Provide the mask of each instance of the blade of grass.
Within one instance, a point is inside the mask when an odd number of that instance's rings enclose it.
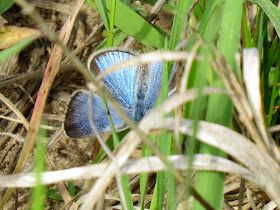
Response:
[[[35,39],[33,38],[28,38],[24,40],[4,50],[0,51],[0,64],[6,59],[15,54],[19,52],[26,47],[32,43]]]
[[[144,210],[145,208],[145,196],[147,187],[148,179],[148,173],[143,173],[141,174],[140,175],[140,186],[141,202],[141,210]],[[142,157],[147,157],[152,155],[152,152],[146,144],[144,144],[142,150]],[[153,135],[148,138],[150,139],[152,143],[155,143],[157,136],[155,135]]]
[[[116,0],[111,0],[110,21],[109,26],[110,28],[108,32],[109,32],[107,36],[107,47],[111,47],[113,46],[114,34],[114,22],[115,18],[116,6]]]
[[[262,9],[266,14],[273,25],[277,33],[278,37],[280,36],[280,25],[279,21],[280,17],[280,13],[278,9],[273,3],[272,1],[262,0],[253,0],[255,1],[250,0],[254,3],[261,7]]]
[[[269,111],[269,107],[271,95],[268,78],[269,78],[269,73],[271,68],[274,63],[270,63],[271,57],[273,57],[274,56],[270,56],[269,53],[272,53],[272,47],[269,47],[269,43],[267,31],[267,18],[264,14],[263,16],[263,10],[261,14],[260,13],[261,18],[259,18],[264,20],[262,21],[260,21],[259,24],[263,24],[263,26],[257,26],[257,28],[263,28],[263,31],[261,35],[258,35],[261,40],[259,41],[260,45],[258,45],[258,49],[261,48],[262,48],[262,52],[260,49],[259,52],[260,53],[264,54],[263,55],[261,66],[261,76],[263,85],[264,99],[264,104],[266,112],[267,114]],[[275,56],[277,56],[277,53],[275,53]],[[260,33],[259,29],[258,32]]]
[[[245,44],[247,48],[251,48],[252,47],[251,32],[250,23],[247,23],[247,16],[246,11],[245,4],[243,4],[242,22],[244,35],[245,39]]]
[[[174,50],[177,45],[182,41],[182,36],[183,30],[186,24],[187,16],[191,8],[195,1],[195,0],[186,1],[184,0],[179,0],[177,4],[175,15],[173,21],[172,29],[169,44],[169,50]],[[176,206],[176,181],[175,183],[174,177],[172,177],[171,173],[168,172],[168,208],[173,210]],[[153,208],[155,204],[152,203],[151,205]],[[159,188],[155,188],[156,190]],[[157,194],[157,190],[156,193],[154,194]]]
[[[243,0],[229,0],[225,2],[222,21],[222,24],[218,48],[224,56],[229,64],[233,69],[236,69],[235,54],[238,50],[240,38],[241,26],[242,8]],[[215,207],[215,209],[221,209],[223,202],[223,193],[225,173],[209,172],[198,172],[196,182],[196,188],[202,197],[208,201],[211,206]],[[207,112],[206,116],[206,120],[210,122],[214,122],[222,125],[229,126],[231,125],[232,117],[232,103],[229,96],[221,95],[211,95],[209,98]],[[207,153],[223,157],[226,157],[226,153],[218,149],[213,147],[206,144],[202,144],[200,151],[202,153]],[[214,80],[213,86],[219,88],[224,88],[224,86],[218,75],[215,75]],[[194,205],[194,209],[204,209],[199,203],[195,202]]]
[[[94,9],[96,9],[97,6],[97,9],[107,31],[110,31],[110,25],[108,11],[107,7],[106,2],[105,0],[96,0],[93,2],[90,0],[85,0],[86,5],[87,4]]]
[[[193,136],[188,140],[187,145],[187,152],[190,158],[188,159],[189,168],[187,171],[186,181],[187,195],[188,196],[192,193],[191,189],[189,185],[192,173],[192,163],[195,153],[197,152],[198,142],[195,137],[196,135],[199,123],[198,121],[204,118],[207,102],[207,98],[204,96],[202,96],[202,88],[208,84],[212,79],[211,67],[209,59],[211,55],[210,54],[206,47],[202,47],[199,52],[205,59],[201,62],[194,62],[189,76],[188,83],[188,88],[194,87],[198,87],[198,91],[199,90],[197,99],[192,103],[186,105],[185,110],[185,117],[194,119],[193,132]],[[214,1],[212,0],[207,2],[205,10],[200,24],[199,31],[201,37],[205,39],[209,43],[214,43],[217,35],[218,30],[220,29],[223,4],[223,1]],[[193,209],[200,209],[201,207],[199,203],[195,199]],[[218,196],[216,199],[221,200]]]
[[[153,196],[151,207],[152,205],[154,207],[150,209],[163,209],[164,200],[167,174],[166,172],[159,172],[157,173],[156,184],[156,189],[155,189],[157,193],[156,192]],[[165,62],[164,64],[162,80],[162,87],[161,92],[156,105],[157,106],[168,98],[168,63]],[[158,146],[160,151],[166,156],[171,154],[171,139],[169,135],[165,132],[159,135],[159,137]],[[167,173],[169,174],[171,178],[172,177],[172,173]],[[164,124],[164,119],[163,122],[163,127],[165,127]],[[172,195],[175,196],[175,202],[176,200],[176,195]],[[167,47],[167,41],[166,43],[166,49]],[[172,200],[174,200],[174,197],[172,197]],[[166,170],[169,171],[170,169]]]
[[[44,208],[44,204],[45,190],[46,192],[45,186],[41,184],[42,180],[42,175],[41,173],[45,171],[46,166],[45,161],[45,156],[46,150],[43,141],[47,136],[47,134],[46,130],[40,129],[39,130],[38,135],[36,143],[37,147],[35,153],[35,161],[36,181],[36,187],[33,188],[31,198],[31,209],[34,210],[43,210]]]
[[[203,1],[199,1],[199,2],[195,9],[194,10],[194,14],[197,18],[197,19],[201,20],[203,15],[204,9],[202,7],[201,2]]]
[[[129,7],[125,4],[119,0],[116,0],[115,16],[114,21],[114,25],[120,29],[126,34],[133,37],[134,38],[138,41],[147,46],[153,48],[158,48],[160,49],[164,47],[164,40],[167,35],[161,31],[159,31]],[[112,4],[111,0],[107,0],[106,3],[108,8],[111,8]],[[95,7],[91,4],[88,5],[95,9]],[[107,11],[111,13],[111,10]]]
[[[169,50],[174,50],[175,48],[181,41],[183,29],[184,28],[187,16],[188,13],[191,8],[191,7],[195,1],[196,0],[191,0],[187,1],[183,0],[179,0],[176,8],[176,12],[174,18],[172,28],[169,45]]]
[[[135,209],[134,208],[133,205],[132,196],[131,192],[129,179],[127,175],[121,175],[121,183],[123,188],[125,199],[126,204],[128,209],[131,210]],[[125,204],[123,202],[125,201],[122,201],[122,206],[124,210],[125,208],[124,209]]]
[[[105,0],[95,0],[94,3],[92,1],[88,0],[86,0],[85,3],[86,3],[91,7],[94,9],[96,4],[96,6],[97,8],[101,18],[107,31],[107,47],[111,47],[113,46],[114,30],[114,25],[115,11],[116,1],[114,0],[112,0],[110,11],[111,11],[109,15],[107,7],[106,2]]]
[[[253,38],[253,46],[257,47],[259,51],[260,54],[262,49],[263,36],[264,20],[264,12],[261,10],[258,11],[257,20],[256,31]]]
[[[267,121],[267,125],[270,126],[271,126],[271,122],[273,113],[274,106],[276,101],[275,102],[276,97],[278,94],[278,92],[276,92],[278,79],[279,77],[280,59],[279,61],[280,54],[278,49],[278,57],[275,71],[275,73],[274,78],[272,91],[271,96],[269,111]],[[278,48],[279,48],[280,44],[278,44]]]
[[[119,29],[116,29],[115,33],[114,34],[113,45],[111,46],[118,46],[124,41],[127,36],[127,34],[126,34]],[[105,41],[102,41],[100,45],[93,50],[96,51],[105,47],[106,47],[107,41],[107,37],[103,40]]]
[[[136,40],[149,47],[159,48],[163,48],[164,44],[165,34],[162,34],[158,31],[150,24],[143,18],[126,5],[119,0],[116,0],[115,26],[119,28],[125,33],[135,38]],[[106,2],[109,9],[111,6],[111,2],[112,1],[108,0]]]

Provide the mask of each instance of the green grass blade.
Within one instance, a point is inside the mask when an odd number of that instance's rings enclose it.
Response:
[[[85,0],[85,4],[86,3],[91,7],[94,9],[96,9],[97,7],[97,9],[107,31],[110,31],[110,25],[108,11],[107,7],[106,2],[105,0],[95,0],[94,3],[90,0]]]
[[[148,173],[143,173],[141,174],[140,175],[140,186],[141,202],[141,210],[144,210],[145,208],[145,201],[144,196],[145,198],[146,191],[148,180]],[[152,152],[147,145],[144,144],[142,150],[142,157],[147,157],[152,155]],[[157,136],[155,135],[153,135],[148,138],[152,141],[151,142],[155,143]]]
[[[4,50],[0,51],[0,64],[6,59],[15,54],[19,52],[26,47],[32,43],[35,39],[33,38],[28,38],[24,40]]]
[[[280,21],[279,23],[280,17],[280,13],[278,9],[272,2],[273,1],[265,0],[258,0],[256,1],[252,1],[253,3],[257,3],[257,5],[259,5],[266,14],[274,27],[277,33],[278,37],[280,36]]]
[[[67,182],[68,190],[68,191],[71,197],[74,197],[75,195],[75,187],[73,183],[74,182],[69,181]]]
[[[175,210],[177,207],[177,193],[176,188],[177,190],[177,184],[176,180],[173,175],[170,171],[167,171],[168,190],[168,209],[171,210]],[[170,140],[169,138],[170,143],[172,141],[171,139],[171,135],[169,135]]]
[[[111,9],[110,16],[110,23],[109,27],[110,31],[113,31],[114,29],[114,24],[115,14],[116,10],[115,12],[116,8],[116,0],[112,0],[111,2],[111,6],[110,11]]]
[[[211,69],[210,61],[206,59],[202,62],[194,62],[193,66],[190,73],[188,85],[189,88],[194,87],[199,88],[199,92],[198,97],[195,101],[191,103],[186,105],[185,110],[185,117],[194,119],[193,130],[193,137],[189,138],[187,144],[187,152],[189,156],[189,160],[188,164],[190,169],[187,172],[186,185],[187,183],[187,196],[189,196],[191,191],[189,186],[190,180],[192,173],[191,167],[194,156],[197,151],[198,145],[199,144],[195,138],[198,126],[198,121],[203,119],[207,105],[207,98],[201,95],[201,90],[204,86],[208,85]],[[214,43],[215,39],[220,28],[222,7],[223,1],[214,1],[212,0],[207,3],[202,20],[201,21],[199,29],[200,35],[209,43]],[[209,51],[204,47],[199,50],[200,54],[206,58],[210,57]],[[200,205],[195,199],[193,209],[200,209]]]
[[[263,37],[263,30],[265,26],[264,25],[264,12],[261,10],[258,11],[257,19],[256,32],[254,33],[253,42],[253,46],[258,48],[258,50],[260,53],[262,49]]]
[[[153,198],[152,203],[154,200],[155,204],[153,206],[155,207],[150,209],[152,210],[155,209],[163,209],[164,200],[165,186],[166,176],[165,172],[158,172],[157,175],[157,179],[155,189],[157,193],[155,193],[153,194]]]
[[[117,29],[114,34],[113,45],[114,46],[118,46],[124,41],[127,36],[127,34],[126,34],[119,29]],[[105,38],[98,47],[97,47],[93,50],[96,51],[106,47],[107,45],[107,38]]]
[[[129,180],[127,175],[121,175],[121,183],[124,191],[125,201],[128,207],[128,209],[133,209],[132,193],[131,195],[131,193]],[[119,146],[119,142],[118,137],[122,138],[127,134],[129,129],[128,129],[116,134],[116,133],[112,135],[111,136],[106,142],[106,144],[109,148],[112,151],[115,147],[115,149]],[[99,163],[107,157],[107,154],[101,149],[99,153],[95,158],[92,163]]]
[[[203,1],[200,1],[197,6],[196,6],[194,10],[194,14],[197,18],[197,19],[201,20],[202,18],[204,9],[202,7],[201,2]]]
[[[46,154],[45,144],[43,143],[43,139],[47,137],[47,133],[46,130],[40,129],[38,133],[37,142],[36,141],[37,146],[35,155],[36,159],[35,160],[36,180],[36,185],[33,189],[32,191],[31,202],[31,209],[34,210],[43,210],[44,208],[45,186],[41,184],[42,182],[42,177],[41,173],[45,171],[46,166],[45,161],[45,152]]]
[[[114,25],[120,29],[121,29],[124,34],[131,36],[140,42],[148,47],[152,48],[156,48],[160,49],[164,47],[165,38],[167,34],[161,30],[158,30],[138,14],[132,9],[121,1],[120,0],[116,0],[116,4],[114,20]],[[101,18],[107,22],[107,23],[104,22],[106,28],[110,29],[109,18],[103,17],[105,18]],[[111,8],[112,4],[111,0],[106,1],[107,8]],[[97,9],[92,2],[88,2],[88,5],[94,9]],[[107,11],[110,13],[112,10]],[[117,46],[114,43],[113,46]]]
[[[158,196],[158,186],[157,188],[158,182],[156,182],[156,184],[154,188],[153,197],[152,201],[150,205],[150,210],[155,210],[159,208],[157,208],[158,202],[157,200]]]
[[[247,17],[245,5],[244,3],[243,6],[242,20],[244,35],[245,39],[245,43],[247,48],[251,48],[252,46],[251,31],[250,25],[251,24],[247,23]]]
[[[278,55],[278,53],[274,51],[275,52],[271,51],[273,50],[273,46],[269,47],[269,43],[267,31],[267,18],[265,15],[264,20],[265,18],[264,23],[263,29],[264,27],[262,39],[263,62],[261,64],[261,75],[263,80],[263,84],[264,90],[263,89],[264,95],[264,100],[265,98],[264,105],[266,113],[268,113],[270,101],[271,93],[269,85],[269,80],[268,82],[269,77],[269,73],[271,68],[275,61],[271,62],[273,58],[274,57]],[[270,53],[275,53],[273,57]],[[277,46],[278,48],[278,43]]]
[[[269,111],[267,121],[267,125],[270,126],[271,126],[273,113],[274,106],[276,101],[275,101],[278,94],[277,89],[277,84],[279,76],[280,60],[279,61],[280,55],[280,49],[279,51],[278,49],[278,55],[277,64],[276,66],[274,78],[272,91],[271,96]],[[279,43],[278,48],[279,49],[279,44],[280,45]]]
[[[207,106],[207,98],[201,95],[201,88],[209,84],[207,83],[211,81],[211,68],[210,61],[206,59],[210,56],[208,49],[204,47],[202,47],[199,52],[205,59],[201,62],[195,62],[191,70],[189,78],[188,87],[196,87],[200,89],[199,94],[197,99],[192,103],[186,105],[186,109],[185,116],[194,120],[193,131],[193,137],[188,140],[188,146],[187,146],[189,158],[189,165],[191,165],[195,153],[197,148],[198,144],[194,137],[196,136],[197,129],[199,120],[203,119]],[[200,35],[209,43],[214,43],[221,25],[221,20],[223,5],[223,1],[214,1],[212,0],[207,2],[205,10],[200,24],[199,31]],[[191,170],[187,170],[187,193],[190,193],[189,183],[192,172]],[[195,199],[193,209],[200,209],[201,207],[199,203]],[[216,197],[217,200],[221,200],[222,198]]]
[[[130,187],[129,179],[127,175],[121,175],[121,183],[123,190],[125,198],[125,201],[122,200],[122,206],[124,201],[129,209],[133,209],[133,205],[132,196],[131,192]],[[111,115],[108,115],[112,130],[112,134],[114,149],[116,150],[118,147],[120,143],[118,136],[115,129]],[[103,97],[101,97],[106,110],[109,112],[109,110],[106,102]]]
[[[227,61],[231,66],[234,70],[236,67],[235,53],[238,52],[240,39],[241,25],[242,9],[242,5],[244,1],[245,0],[229,0],[225,2],[224,11],[224,15],[219,42],[219,46],[218,47],[221,52]]]
[[[177,45],[181,42],[181,38],[184,26],[186,21],[187,15],[190,9],[194,2],[194,0],[188,0],[190,1],[183,0],[179,0],[177,6],[176,11],[173,22],[169,45],[169,50],[174,50]]]
[[[0,3],[0,14],[1,14],[7,10],[14,4],[14,0],[1,0]]]
[[[161,33],[157,30],[149,23],[129,7],[119,0],[116,0],[116,6],[115,25],[128,35],[131,36],[143,44],[149,47],[156,48],[163,48],[164,46],[165,39],[165,35]],[[109,9],[111,6],[111,2],[112,1],[108,0],[106,2]]]
[[[242,8],[243,0],[229,0],[225,2],[224,8],[222,24],[218,48],[224,56],[233,69],[236,69],[235,58],[235,54],[238,50],[240,38],[241,26]],[[225,174],[221,173],[213,172],[197,172],[196,189],[204,199],[212,206],[216,209],[222,209],[223,199],[223,194],[224,182]],[[208,103],[208,107],[206,117],[206,121],[213,122],[227,126],[231,126],[232,114],[232,103],[229,96],[221,95],[210,95]],[[226,155],[224,152],[205,144],[202,144],[201,149],[201,153],[211,153],[209,154],[225,157]],[[215,75],[213,86],[215,87],[222,88],[224,87],[222,82],[219,77]],[[194,209],[204,209],[198,202],[194,202]]]
[[[125,201],[129,210],[133,210],[134,209],[133,204],[131,191],[130,186],[129,179],[127,175],[121,175],[121,179],[123,191],[124,191]]]
[[[111,5],[110,20],[110,26],[109,24],[110,30],[107,32],[109,32],[107,38],[107,47],[111,47],[113,46],[114,34],[114,24],[115,16],[116,4],[116,0],[111,0]]]
[[[169,168],[166,170],[170,173],[164,172],[159,172],[157,173],[156,186],[156,192],[158,193],[153,194],[152,205],[154,209],[163,209],[163,206],[165,197],[165,193],[167,174],[169,174],[170,179],[174,178]],[[157,106],[165,101],[168,97],[168,63],[165,62],[164,64],[162,80],[162,87],[161,92],[156,105]],[[158,144],[159,150],[166,156],[170,155],[171,153],[171,137],[166,132],[159,135],[159,139]],[[176,195],[172,195],[173,196],[169,198],[172,200],[176,201]],[[166,40],[165,48],[167,48],[167,42]],[[164,119],[163,121],[163,128],[164,126]],[[172,182],[169,183],[172,184]],[[171,186],[168,187],[171,188]]]
[[[114,25],[115,13],[115,9],[116,1],[114,0],[112,0],[110,11],[111,11],[109,15],[108,13],[108,9],[105,0],[95,0],[94,3],[92,1],[88,0],[86,0],[85,3],[86,3],[91,7],[94,9],[97,9],[103,22],[105,27],[107,31],[107,37],[106,41],[107,47],[111,47],[113,46],[114,32]]]

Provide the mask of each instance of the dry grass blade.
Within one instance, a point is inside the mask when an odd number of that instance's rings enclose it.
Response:
[[[248,188],[247,187],[246,193],[250,204],[253,210],[257,210],[256,204],[255,204],[251,190]]]
[[[179,89],[181,93],[186,89],[189,75],[192,65],[197,56],[197,52],[199,48],[202,44],[202,40],[198,41],[192,49],[188,58],[187,61],[182,77],[180,89]]]
[[[74,7],[69,5],[58,3],[46,1],[41,1],[35,0],[37,1],[32,0],[34,1],[29,2],[33,5],[40,8],[43,8],[52,10],[64,13],[69,15],[74,8]]]
[[[7,99],[4,95],[0,93],[0,100],[14,112],[20,120],[21,122],[25,127],[27,129],[29,128],[29,124],[25,117],[23,115],[11,101]]]
[[[271,201],[263,207],[262,210],[271,210],[276,209],[277,206],[276,205],[273,201]]]
[[[258,131],[253,121],[253,112],[250,106],[245,93],[238,81],[233,71],[224,58],[216,48],[214,48],[214,51],[218,59],[213,62],[213,65],[220,77],[223,83],[227,90],[232,92],[235,93],[231,95],[232,102],[239,113],[239,117],[240,119],[244,124],[252,136],[252,138],[260,148],[264,151],[266,151],[266,148],[261,136]]]
[[[23,143],[25,139],[21,136],[17,134],[18,135],[15,135],[10,133],[4,132],[0,132],[0,135],[8,136],[19,142]]]
[[[270,139],[267,133],[266,127],[265,125],[263,113],[264,113],[262,100],[260,86],[261,88],[260,79],[260,63],[259,58],[258,51],[255,47],[251,49],[244,49],[243,52],[243,75],[244,81],[247,91],[247,93],[250,105],[253,111],[255,122],[268,150],[273,152],[273,156],[278,159],[278,162],[280,162],[279,156],[279,152],[276,146],[274,141]]]
[[[66,186],[63,184],[65,183],[59,182],[57,185],[60,193],[65,203],[67,203],[71,201],[72,199],[72,198],[68,191],[67,190]],[[55,170],[56,168],[53,162],[49,156],[48,154],[47,156],[47,160],[49,167],[50,165],[51,170]]]
[[[106,169],[107,163],[97,164],[69,169],[46,172],[42,173],[42,184],[46,185],[60,182],[70,180],[77,180],[94,178],[101,177]],[[244,178],[253,182],[257,181],[256,180],[255,176],[247,169],[233,162],[226,159],[206,154],[199,154],[195,156],[194,161],[192,167],[196,170],[212,170],[225,172],[238,174]],[[138,174],[142,173],[163,171],[166,170],[166,166],[163,163],[158,157],[152,157],[135,159],[131,159],[126,162],[121,169],[121,174]],[[36,173],[27,173],[11,175],[1,176],[0,183],[0,187],[31,187],[35,186]],[[185,155],[174,155],[168,157],[168,159],[176,169],[182,170],[186,170],[188,165],[187,163],[188,159]]]

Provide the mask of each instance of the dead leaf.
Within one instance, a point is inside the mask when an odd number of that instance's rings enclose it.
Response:
[[[10,26],[4,26],[0,28],[0,49],[5,49],[27,38],[35,37],[34,38],[34,39],[39,37],[42,36],[42,32],[36,29],[28,28],[24,27]],[[0,25],[1,27],[1,18],[0,20]]]

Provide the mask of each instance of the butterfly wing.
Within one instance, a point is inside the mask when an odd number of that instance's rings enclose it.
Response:
[[[160,93],[162,84],[163,66],[163,62],[154,62],[156,63],[151,63],[149,67],[150,67],[150,78],[148,94],[146,100],[146,107],[148,113],[154,106],[157,100]]]
[[[69,103],[68,108],[66,112],[64,123],[64,128],[68,136],[72,138],[85,138],[91,136],[96,136],[96,134],[93,130],[90,123],[89,117],[91,117],[94,124],[100,134],[106,133],[111,131],[110,120],[109,122],[108,114],[105,109],[100,97],[96,95],[92,95],[91,105],[92,107],[92,113],[89,113],[89,96],[90,92],[83,90],[79,90],[74,92]],[[127,127],[124,122],[109,105],[109,110],[115,127],[117,131],[123,130]],[[125,112],[131,116],[131,114],[127,111]]]
[[[124,107],[132,108],[134,104],[134,92],[135,80],[137,72],[137,66],[136,66],[118,71],[105,76],[104,81],[107,87],[111,93],[114,98]],[[127,60],[135,56],[131,53],[123,50],[105,50],[107,51],[102,51],[91,55],[88,61],[88,68],[96,74],[101,72],[113,65]]]

